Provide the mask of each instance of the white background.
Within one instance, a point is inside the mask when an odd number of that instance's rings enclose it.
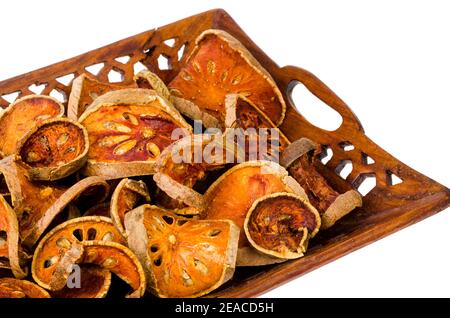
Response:
[[[366,132],[374,141],[405,163],[445,185],[450,186],[449,159],[450,115],[450,5],[445,1],[317,1],[313,4],[299,1],[148,1],[15,1],[2,1],[0,9],[0,80],[59,61],[137,33],[219,6],[226,9],[256,43],[280,65],[290,64],[300,66],[313,72],[347,102],[362,122]],[[265,294],[269,297],[377,297],[450,296],[450,214],[446,211],[410,227]]]

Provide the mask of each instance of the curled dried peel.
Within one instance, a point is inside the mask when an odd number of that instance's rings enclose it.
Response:
[[[148,278],[150,291],[160,297],[198,297],[206,294],[214,290],[232,277],[235,266],[239,230],[233,222],[228,220],[192,220],[181,217],[155,206],[144,205],[126,214],[125,222],[128,236],[128,243],[130,247],[137,255],[143,264]]]
[[[360,194],[354,190],[350,190],[342,194],[339,193],[332,188],[321,174],[319,174],[314,165],[316,159],[312,153],[318,149],[318,145],[306,138],[302,138],[289,145],[281,155],[280,161],[284,167],[288,169],[290,173],[299,183],[305,190],[311,203],[320,213],[322,220],[322,229],[326,229],[334,225],[340,219],[356,208],[362,206],[362,199]]]
[[[110,218],[95,216],[90,216],[69,220],[57,226],[44,236],[37,246],[33,257],[32,266],[32,272],[33,278],[41,287],[51,290],[57,290],[63,288],[71,271],[71,265],[82,262],[85,259],[86,247],[81,243],[87,241],[113,241],[122,244],[127,244],[122,235],[115,227]]]
[[[227,162],[226,157],[227,155],[234,159],[234,153],[225,147],[221,141],[221,137],[217,138],[207,135],[200,136],[187,136],[173,143],[162,152],[157,161],[155,167],[157,171],[153,178],[159,188],[173,199],[178,200],[187,205],[201,209],[204,207],[203,198],[201,194],[192,189],[196,182],[204,178],[207,171],[222,166]]]
[[[51,298],[48,292],[39,286],[29,281],[11,278],[0,278],[0,298]]]
[[[0,257],[9,259],[9,266],[12,272],[16,278],[23,278],[27,275],[27,271],[21,268],[19,252],[20,245],[19,236],[19,228],[17,218],[15,213],[10,206],[3,197],[4,196],[0,195]]]
[[[103,201],[108,193],[109,189],[108,183],[102,177],[91,177],[83,179],[69,188],[53,183],[47,183],[31,182],[26,176],[26,168],[19,162],[14,162],[12,155],[0,161],[0,172],[2,172],[5,178],[12,197],[12,201],[15,211],[18,216],[20,235],[23,241],[23,244],[29,247],[33,246],[41,235],[50,224],[55,217],[69,204],[84,194],[100,190],[103,194],[97,195],[96,200]]]
[[[66,286],[62,289],[58,291],[52,291],[51,294],[52,298],[104,298],[107,294],[111,285],[111,273],[109,270],[103,269],[99,267],[93,266],[82,265],[80,268],[80,287],[68,288],[70,287]]]
[[[245,156],[245,161],[260,159],[278,161],[279,157],[279,153],[283,151],[290,143],[288,139],[264,113],[251,101],[245,96],[237,94],[227,94],[225,100],[225,119],[226,135],[233,134],[246,138],[237,144],[244,148]]]
[[[175,140],[189,134],[192,129],[170,103],[153,91],[145,89],[126,89],[110,92],[98,98],[79,119],[80,123],[86,127],[89,135],[90,146],[87,165],[83,172],[87,175],[101,175],[111,178],[116,178],[149,174],[154,173],[154,163],[161,152]]]
[[[81,168],[86,161],[89,147],[89,143],[87,131],[82,125],[67,119],[60,118],[44,121],[36,126],[25,135],[18,146],[17,155],[19,160],[23,162],[27,169],[29,178],[33,180],[42,180],[51,181],[60,179],[66,177]]]
[[[279,192],[287,192],[294,193],[305,199],[306,197],[304,191],[296,181],[290,177],[285,169],[274,162],[264,161],[250,161],[235,166],[229,170],[213,183],[204,195],[206,206],[200,217],[206,219],[229,219],[235,222],[238,227],[242,228],[248,211],[254,202],[258,199],[266,195]],[[259,255],[250,245],[245,235],[244,231],[241,231],[237,263],[238,266],[246,266],[267,264],[274,262],[273,258]]]
[[[283,259],[290,259],[302,257],[306,250],[310,238],[314,237],[319,230],[321,222],[320,216],[316,209],[306,200],[294,194],[288,193],[276,193],[262,197],[254,202],[247,215],[244,225],[245,233],[247,238],[253,247],[264,254]]]
[[[154,73],[148,70],[143,70],[134,76],[134,80],[139,88],[151,89],[155,90],[159,94],[167,100],[170,101],[171,99],[171,95],[169,90],[163,81]]]
[[[242,44],[236,39],[224,31],[211,29],[203,32],[196,40],[196,45],[188,59],[187,64],[172,81],[169,85],[175,106],[183,113],[194,119],[201,119],[206,127],[222,127],[225,117],[225,109],[224,102],[226,94],[237,93],[245,95],[252,101],[277,125],[281,124],[284,117],[286,106],[281,93],[271,76]]]
[[[146,184],[142,181],[137,181],[129,179],[123,179],[118,185],[115,190],[112,196],[110,205],[111,219],[115,225],[124,236],[126,235],[125,230],[124,224],[125,214],[133,209],[141,203],[146,203],[150,202],[150,196]]]
[[[45,120],[52,118],[61,117],[64,113],[64,106],[52,97],[39,95],[31,95],[18,99],[0,114],[0,156],[7,156],[15,153],[18,141],[31,129],[37,124]]]
[[[68,101],[68,111],[67,115],[69,119],[77,120],[86,109],[95,99],[104,94],[111,91],[122,89],[126,87],[133,87],[137,86],[133,83],[126,85],[121,85],[101,82],[91,77],[86,74],[83,74],[73,80],[71,91]]]

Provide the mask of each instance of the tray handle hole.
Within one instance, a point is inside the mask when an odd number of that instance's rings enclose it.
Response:
[[[293,105],[296,110],[312,124],[324,130],[331,131],[335,131],[341,126],[343,119],[341,115],[318,98],[313,94],[300,82],[295,82],[292,91],[291,100]]]

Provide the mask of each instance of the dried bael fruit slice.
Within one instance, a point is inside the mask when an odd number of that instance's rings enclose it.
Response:
[[[254,202],[247,215],[244,225],[245,234],[251,245],[261,253],[283,259],[292,259],[302,257],[306,251],[308,244],[310,238],[314,237],[319,230],[321,222],[320,216],[316,209],[306,200],[294,194],[288,193],[275,193],[263,197]]]
[[[85,248],[79,243],[92,240],[101,241],[113,241],[122,244],[126,244],[125,240],[109,218],[94,216],[89,217],[83,217],[67,221],[57,226],[44,236],[40,241],[34,253],[32,264],[32,274],[33,278],[40,286],[49,290],[59,290],[63,288],[70,273],[68,266],[81,261],[85,252]]]
[[[253,102],[277,125],[281,124],[284,117],[286,106],[281,93],[271,76],[239,41],[224,31],[211,29],[203,32],[196,40],[196,45],[188,59],[187,64],[172,81],[169,85],[175,105],[181,112],[194,119],[202,120],[205,127],[223,127],[225,112],[224,100],[227,93],[239,93],[245,95]]]
[[[48,96],[34,95],[30,95],[17,100],[13,103],[0,114],[0,156],[7,156],[15,153],[17,142],[31,129],[38,123],[51,118],[60,117],[64,114],[64,106],[55,99]]]
[[[0,278],[0,298],[51,298],[48,292],[34,283],[24,280],[17,279],[11,278]]]
[[[21,235],[24,245],[30,247],[34,245],[40,236],[50,224],[55,217],[69,204],[76,199],[86,193],[97,192],[96,201],[101,203],[106,197],[109,191],[109,185],[102,177],[91,177],[83,179],[70,188],[52,183],[45,183],[31,182],[26,176],[26,168],[19,162],[14,162],[12,155],[0,161],[0,171],[4,176],[11,194],[13,207],[18,216],[20,237]]]
[[[214,290],[232,277],[235,266],[239,229],[231,220],[195,220],[183,218],[155,206],[143,205],[129,212],[125,218],[125,224],[128,236],[128,244],[145,266],[150,291],[160,297],[198,297],[206,294]]]
[[[160,96],[155,91],[144,89],[126,89],[110,92],[98,98],[79,119],[80,123],[86,127],[89,135],[90,146],[87,165],[83,172],[87,175],[100,175],[112,178],[117,178],[149,174],[154,173],[154,164],[161,151],[174,141],[191,133],[192,128],[173,107],[169,102]]]
[[[124,224],[125,214],[133,209],[139,205],[150,202],[150,196],[146,184],[142,181],[131,180],[126,178],[121,181],[116,188],[112,196],[110,206],[111,219],[115,225],[124,236],[126,236]]]
[[[135,82],[127,85],[121,85],[101,82],[91,77],[86,74],[83,74],[73,80],[72,87],[68,102],[68,112],[67,117],[76,121],[79,117],[94,100],[98,97],[108,92],[121,89],[128,87],[136,87]]]
[[[24,163],[28,171],[29,178],[33,180],[42,180],[51,181],[61,179],[73,173],[82,167],[86,161],[89,147],[88,135],[86,129],[81,125],[68,119],[61,118],[48,120],[41,123],[28,132],[21,141],[17,148],[18,159]]]
[[[302,138],[289,145],[281,155],[280,161],[282,165],[288,169],[290,173],[299,183],[305,190],[311,203],[320,213],[322,220],[322,229],[326,229],[334,225],[340,219],[356,208],[362,206],[362,197],[356,190],[350,190],[342,194],[334,190],[327,182],[323,176],[318,173],[314,166],[315,157],[313,152],[319,149],[318,145],[306,138]]]
[[[19,228],[16,214],[15,213],[10,206],[3,197],[4,196],[0,195],[0,258],[7,258],[9,261],[9,266],[12,272],[16,278],[24,278],[27,274],[27,270],[22,269],[20,265],[19,249],[20,245],[19,238]]]
[[[245,148],[245,157],[246,161],[261,159],[266,160],[279,161],[279,155],[290,143],[288,139],[264,113],[253,102],[243,95],[235,94],[227,94],[225,100],[225,119],[226,135],[235,134],[238,139],[240,135],[245,138],[236,143],[242,148]]]
[[[254,202],[258,199],[266,195],[278,192],[286,192],[295,193],[304,198],[306,198],[304,191],[294,179],[290,177],[285,169],[274,162],[266,161],[252,161],[239,164],[229,170],[213,183],[204,195],[204,199],[206,203],[206,207],[201,215],[202,219],[229,219],[235,222],[238,227],[242,228],[248,211]],[[278,259],[263,255],[251,247],[245,235],[244,231],[241,231],[237,262],[237,266],[245,266],[262,265],[272,263],[280,260]]]
[[[139,88],[152,89],[156,91],[160,95],[166,99],[166,100],[171,101],[171,95],[169,90],[163,81],[154,73],[148,70],[143,70],[138,73],[134,78],[136,83]]]
[[[204,178],[207,171],[223,166],[227,161],[227,154],[234,161],[234,155],[233,151],[227,149],[222,142],[208,135],[196,135],[192,136],[187,136],[173,143],[162,152],[157,161],[155,166],[156,172],[153,178],[159,188],[174,200],[178,200],[186,205],[200,209],[204,208],[203,196],[192,188],[196,182]]]
[[[105,298],[108,292],[111,285],[111,272],[96,266],[81,265],[80,270],[80,281],[79,279],[80,286],[69,288],[67,285],[62,289],[58,291],[50,291],[52,298]]]
[[[83,216],[99,216],[110,217],[110,202],[104,202],[106,203],[101,203],[93,206],[86,211]]]

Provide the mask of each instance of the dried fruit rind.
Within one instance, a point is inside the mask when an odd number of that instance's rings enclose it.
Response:
[[[316,209],[305,199],[291,193],[275,193],[260,198],[255,201],[247,214],[244,226],[245,233],[247,238],[253,247],[262,253],[283,259],[292,259],[302,257],[306,251],[309,240],[319,231],[321,220],[320,216]]]
[[[144,205],[128,213],[125,219],[129,246],[137,255],[143,264],[148,278],[150,291],[160,297],[198,297],[206,294],[217,288],[233,276],[235,265],[239,230],[235,224],[228,220],[194,220],[183,218],[154,206]]]
[[[224,119],[224,103],[225,95],[229,93],[239,93],[245,95],[259,106],[262,111],[277,125],[281,124],[284,118],[286,106],[281,93],[272,77],[240,42],[228,33],[221,30],[212,29],[204,31],[196,40],[195,46],[187,61],[186,65],[169,85],[175,105],[181,112],[194,119],[203,120],[203,124],[207,127],[222,127]]]
[[[64,106],[58,101],[52,97],[41,95],[29,95],[17,100],[2,112],[0,114],[0,157],[11,155],[16,151],[17,142],[31,129],[40,122],[52,118],[61,117],[64,113]]]
[[[124,89],[111,92],[99,97],[94,102],[79,119],[80,123],[86,127],[89,135],[90,147],[87,165],[82,172],[87,175],[100,175],[110,178],[117,178],[150,174],[154,173],[154,164],[161,151],[175,140],[191,133],[192,128],[173,107],[169,102],[152,90],[144,89]],[[174,140],[172,134],[176,135]]]
[[[206,219],[229,219],[235,222],[238,227],[242,228],[248,211],[257,199],[266,195],[278,192],[287,192],[294,193],[307,200],[307,196],[301,187],[288,173],[284,168],[274,162],[266,161],[250,161],[235,166],[229,170],[213,183],[204,195],[206,206],[200,217]],[[237,262],[237,266],[247,266],[268,264],[274,262],[274,258],[261,255],[254,250],[250,245],[245,235],[244,231],[241,231]]]
[[[17,148],[17,157],[27,168],[29,178],[33,180],[39,180],[54,181],[66,177],[81,168],[86,161],[89,147],[88,135],[86,129],[81,125],[68,119],[59,118],[44,121],[37,125],[24,136]]]
[[[137,86],[133,83],[128,85],[121,85],[109,83],[101,82],[91,77],[86,74],[82,74],[73,80],[71,91],[68,101],[68,110],[67,117],[76,121],[86,109],[95,99],[104,94],[110,91],[118,90],[127,87],[132,87]]]
[[[51,298],[48,292],[39,286],[29,281],[12,278],[0,278],[0,298]]]
[[[130,211],[140,204],[150,202],[150,196],[146,184],[142,181],[138,181],[130,179],[125,178],[118,184],[112,196],[110,206],[111,219],[115,225],[124,236],[126,236],[124,224],[125,214]]]
[[[9,262],[9,266],[12,272],[16,278],[24,278],[27,274],[27,270],[21,268],[20,264],[19,249],[20,245],[19,234],[19,228],[16,214],[10,206],[6,201],[2,195],[0,195],[0,233],[4,233],[6,237],[0,236],[0,257],[8,258]]]
[[[92,266],[82,265],[80,268],[80,288],[70,288],[66,286],[62,289],[58,291],[52,291],[51,294],[52,298],[105,298],[108,292],[111,285],[111,272],[96,266]]]
[[[143,70],[134,76],[134,80],[139,88],[152,89],[154,90],[168,101],[172,100],[171,99],[171,95],[169,90],[163,81],[154,73],[148,70]]]
[[[106,241],[113,241],[122,244],[127,244],[122,235],[115,227],[110,218],[95,216],[90,216],[69,220],[57,226],[43,237],[36,248],[33,258],[32,265],[32,275],[34,280],[42,287],[51,290],[55,290],[62,289],[70,272],[69,266],[79,262],[85,257],[85,246],[81,244],[87,240]],[[61,261],[65,261],[65,264],[60,265]],[[60,271],[55,275],[56,270]]]
[[[350,190],[342,194],[334,190],[327,182],[324,177],[317,172],[314,166],[312,152],[318,149],[318,145],[306,138],[302,138],[289,145],[281,155],[280,161],[283,166],[287,168],[292,176],[304,187],[312,205],[319,211],[322,219],[322,229],[326,229],[334,225],[340,219],[356,208],[362,206],[362,197],[356,190]]]

